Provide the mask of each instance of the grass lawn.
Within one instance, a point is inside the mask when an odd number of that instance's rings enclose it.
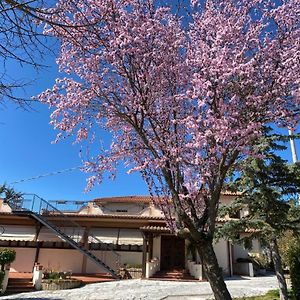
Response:
[[[260,296],[247,297],[239,298],[233,298],[236,300],[279,300],[279,291],[277,290],[272,290],[267,293],[267,294]],[[291,297],[290,299],[292,299]]]

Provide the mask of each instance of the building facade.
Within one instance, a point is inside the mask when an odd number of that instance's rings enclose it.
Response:
[[[38,213],[30,214],[22,212],[0,199],[0,247],[13,248],[16,252],[16,260],[11,266],[11,272],[31,272],[35,263],[39,263],[46,269],[51,270],[85,274],[107,272],[106,266],[114,271],[123,266],[141,268],[143,277],[150,277],[157,271],[188,268],[192,259],[199,260],[190,250],[188,241],[177,237],[171,233],[167,227],[162,212],[152,204],[151,196],[127,196],[95,199],[73,210],[69,201],[56,201],[55,205],[45,206],[45,202],[31,202],[27,204],[27,211],[38,211]],[[249,251],[238,245],[234,245],[227,241],[222,239],[214,245],[219,264],[225,276],[231,276],[237,272],[235,265],[238,258],[248,258]],[[221,204],[229,204],[234,198],[234,194],[224,193],[221,200]],[[254,243],[252,252],[260,252],[261,250],[258,243]],[[86,255],[87,251],[92,255]],[[218,220],[222,222],[227,220]],[[103,262],[103,266],[99,262]]]

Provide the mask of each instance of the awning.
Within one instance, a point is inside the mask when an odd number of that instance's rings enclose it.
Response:
[[[99,241],[103,243],[112,244],[116,244],[117,242],[118,233],[119,229],[117,228],[94,228],[90,231],[89,242],[90,243],[99,243]]]
[[[22,241],[33,241],[35,237],[35,227],[21,225],[23,226],[17,225],[0,225],[0,240]]]
[[[130,245],[143,245],[143,239],[141,231],[137,229],[101,228],[94,228],[90,230],[91,235],[89,237],[89,243],[99,243],[99,241],[103,243],[109,244]],[[35,237],[36,232],[36,228],[34,226],[6,225],[0,225],[0,240],[23,241],[33,241]],[[58,236],[51,230],[45,227],[42,227],[39,233],[37,241],[59,242],[63,240]],[[82,240],[84,228],[62,227],[64,228],[60,228],[64,233],[73,239],[77,242],[83,241]]]
[[[51,230],[45,227],[44,227],[42,228],[41,229],[38,237],[38,241],[53,241],[53,242],[57,241],[61,241],[64,239],[62,239],[58,236]],[[76,242],[80,242],[82,238],[84,230],[83,228],[63,227],[59,229],[68,236],[75,240]]]
[[[123,245],[143,245],[143,239],[141,231],[134,229],[120,229],[118,244]]]
[[[97,238],[96,239],[91,236],[89,238],[89,242],[92,243],[97,243],[100,241],[103,243],[111,244],[128,245],[142,245],[143,243],[143,239],[142,235],[140,231],[136,229],[129,229],[107,228],[99,228],[95,229],[95,228],[91,230],[91,235],[92,235]]]

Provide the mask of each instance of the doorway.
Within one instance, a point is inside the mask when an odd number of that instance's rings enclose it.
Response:
[[[186,268],[185,267],[185,240],[181,238],[174,236],[169,235],[169,236],[165,235],[167,236],[161,236],[161,270],[182,269]]]

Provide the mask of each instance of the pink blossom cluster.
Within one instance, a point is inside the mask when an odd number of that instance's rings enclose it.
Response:
[[[208,207],[217,207],[220,194],[229,171],[239,160],[248,155],[255,155],[254,141],[261,135],[262,126],[268,123],[275,123],[281,126],[295,126],[299,120],[300,99],[299,95],[300,51],[299,0],[283,0],[281,4],[260,0],[207,0],[204,6],[197,5],[197,0],[191,3],[193,13],[188,20],[173,13],[171,8],[158,6],[151,0],[78,0],[76,8],[66,1],[59,0],[50,18],[57,23],[66,22],[70,27],[47,26],[45,32],[58,38],[61,44],[60,52],[57,62],[64,77],[58,79],[53,87],[39,95],[39,100],[55,108],[50,119],[55,128],[69,135],[74,133],[78,142],[87,139],[100,128],[111,131],[113,137],[111,147],[86,163],[86,170],[95,174],[89,179],[89,186],[102,179],[103,171],[115,173],[117,162],[122,161],[133,171],[141,172],[152,191],[163,196],[164,201],[158,201],[167,216],[171,216],[170,203],[194,221],[201,219]]]

